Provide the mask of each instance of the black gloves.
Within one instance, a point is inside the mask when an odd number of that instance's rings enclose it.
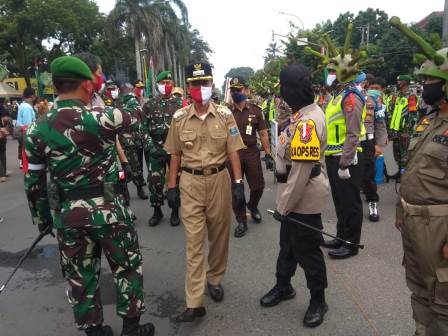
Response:
[[[126,181],[128,182],[132,181],[133,175],[132,169],[129,163],[127,162],[121,162],[122,168],[125,173]]]
[[[168,204],[170,208],[175,209],[180,207],[180,192],[178,187],[177,186],[174,188],[169,188],[167,192],[167,198]]]
[[[272,156],[270,155],[272,154],[265,154],[265,161],[266,169],[269,170],[273,170],[274,168],[274,160]]]
[[[51,234],[54,238],[54,235],[52,231],[53,227],[51,222],[44,222],[46,223],[42,223],[38,224],[38,229],[41,234],[46,235]]]
[[[245,209],[246,205],[245,195],[244,190],[244,183],[240,182],[242,183],[234,183],[233,197],[233,201],[235,205],[236,208],[242,210],[240,209]]]
[[[282,223],[287,221],[287,216],[281,215],[276,209],[273,215],[273,218]]]

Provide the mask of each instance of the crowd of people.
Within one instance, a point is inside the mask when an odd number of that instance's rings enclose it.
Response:
[[[448,293],[446,289],[448,249],[446,238],[447,198],[448,126],[447,122],[448,98],[445,86],[448,79],[446,50],[434,51],[394,18],[392,23],[413,40],[424,52],[427,59],[420,69],[422,84],[411,89],[411,76],[404,74],[397,77],[396,89],[391,90],[382,78],[360,71],[366,55],[343,49],[331,49],[326,57],[316,53],[328,71],[325,86],[312,85],[311,69],[299,64],[284,66],[279,77],[279,95],[265,98],[258,107],[245,78],[232,77],[229,87],[231,102],[226,104],[214,96],[212,67],[206,62],[191,64],[185,70],[187,99],[182,88],[176,87],[170,70],[161,71],[156,78],[158,95],[145,100],[141,95],[143,83],[104,81],[100,58],[88,52],[56,58],[51,64],[53,84],[58,94],[54,102],[38,101],[32,89],[26,89],[13,127],[3,111],[0,140],[3,147],[9,132],[19,133],[19,163],[24,165],[25,187],[33,221],[44,235],[57,230],[62,269],[70,288],[67,293],[78,327],[88,335],[113,335],[112,329],[103,323],[99,281],[101,254],[105,254],[117,285],[117,314],[123,318],[122,336],[153,336],[155,328],[151,323],[141,324],[140,317],[145,312],[142,261],[127,183],[134,182],[140,199],[147,200],[154,211],[148,221],[150,228],[163,220],[162,206],[166,200],[171,209],[170,224],[177,227],[182,222],[186,235],[185,309],[176,319],[177,323],[190,322],[205,315],[204,294],[206,290],[214,301],[221,302],[224,297],[223,280],[227,266],[232,209],[236,219],[234,236],[241,239],[248,231],[246,208],[255,224],[263,220],[259,207],[264,188],[262,160],[268,171],[273,170],[278,183],[274,219],[280,222],[280,249],[276,263],[276,284],[259,300],[262,307],[271,307],[296,296],[291,281],[299,264],[304,271],[311,299],[303,320],[305,327],[318,327],[329,308],[324,297],[328,285],[325,262],[321,247],[327,248],[330,258],[344,259],[356,256],[361,245],[363,214],[361,191],[365,194],[371,222],[380,221],[376,180],[376,159],[382,156],[387,143],[391,139],[398,172],[391,177],[401,184],[397,206],[396,226],[402,232],[407,283],[412,292],[412,306],[416,323],[416,335],[436,336],[448,334]],[[321,215],[326,199],[331,193],[337,217],[337,233],[333,240],[325,240]],[[0,153],[0,172],[7,176],[4,155]],[[249,188],[249,199],[246,203],[244,178]],[[149,172],[146,181],[143,175],[144,164]],[[273,135],[272,124],[279,125]]]

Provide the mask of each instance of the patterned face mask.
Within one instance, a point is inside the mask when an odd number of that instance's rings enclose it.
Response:
[[[208,103],[211,98],[212,94],[212,87],[210,86],[195,86],[190,88],[190,94],[192,98],[195,102],[200,104],[205,105]]]

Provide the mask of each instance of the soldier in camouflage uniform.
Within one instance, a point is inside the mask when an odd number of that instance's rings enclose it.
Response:
[[[142,167],[139,160],[138,154],[142,146],[142,128],[141,124],[142,118],[142,110],[138,101],[133,91],[134,88],[129,82],[121,86],[120,90],[122,94],[122,111],[130,114],[136,121],[136,123],[128,129],[121,133],[119,138],[125,152],[126,158],[127,158],[132,171],[132,179],[137,188],[137,192],[140,199],[148,199],[148,196],[144,192],[143,187],[145,184]]]
[[[143,121],[144,141],[145,151],[149,152],[148,168],[148,184],[150,195],[151,206],[154,207],[154,214],[149,220],[149,226],[157,226],[163,217],[161,207],[164,202],[164,189],[166,178],[166,166],[170,157],[163,148],[174,113],[182,107],[182,100],[172,95],[173,83],[171,71],[163,71],[157,77],[157,85],[160,95],[149,100],[143,107]],[[172,209],[170,222],[172,226],[177,226],[180,222],[177,208]]]
[[[118,169],[115,141],[118,133],[132,124],[131,116],[116,109],[107,109],[97,106],[88,109],[85,105],[90,102],[94,88],[92,73],[83,61],[74,56],[64,56],[54,60],[51,65],[54,86],[60,94],[56,109],[52,109],[28,128],[25,141],[25,148],[29,163],[29,170],[25,176],[25,187],[34,224],[38,225],[40,232],[48,234],[56,227],[63,273],[71,288],[70,297],[77,326],[85,331],[88,336],[112,336],[112,328],[104,325],[99,284],[101,253],[104,252],[114,276],[117,294],[117,314],[123,318],[122,336],[149,336],[154,334],[154,326],[150,323],[141,326],[138,321],[145,310],[141,256],[131,210],[125,206],[123,197],[115,191],[118,180]],[[47,189],[47,169],[50,174],[50,182]]]

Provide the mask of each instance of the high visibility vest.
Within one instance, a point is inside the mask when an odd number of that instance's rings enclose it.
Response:
[[[403,111],[408,108],[408,113],[416,112],[417,108],[417,100],[416,96],[412,95],[408,97],[402,96],[403,97],[398,96],[396,98],[391,120],[389,125],[391,130],[398,131],[402,130],[404,125],[405,120],[402,117]]]
[[[271,100],[269,108],[268,119],[268,121],[272,121],[276,119],[276,112],[275,99],[274,96]]]
[[[325,156],[330,156],[335,154],[342,153],[346,137],[346,121],[343,113],[342,104],[345,93],[342,93],[336,97],[333,97],[327,105],[325,112],[326,117],[327,139],[327,147],[325,151]],[[364,103],[361,123],[360,141],[364,139],[366,134],[366,130],[364,124],[366,113],[366,107]],[[362,147],[358,146],[357,151],[362,153]]]

